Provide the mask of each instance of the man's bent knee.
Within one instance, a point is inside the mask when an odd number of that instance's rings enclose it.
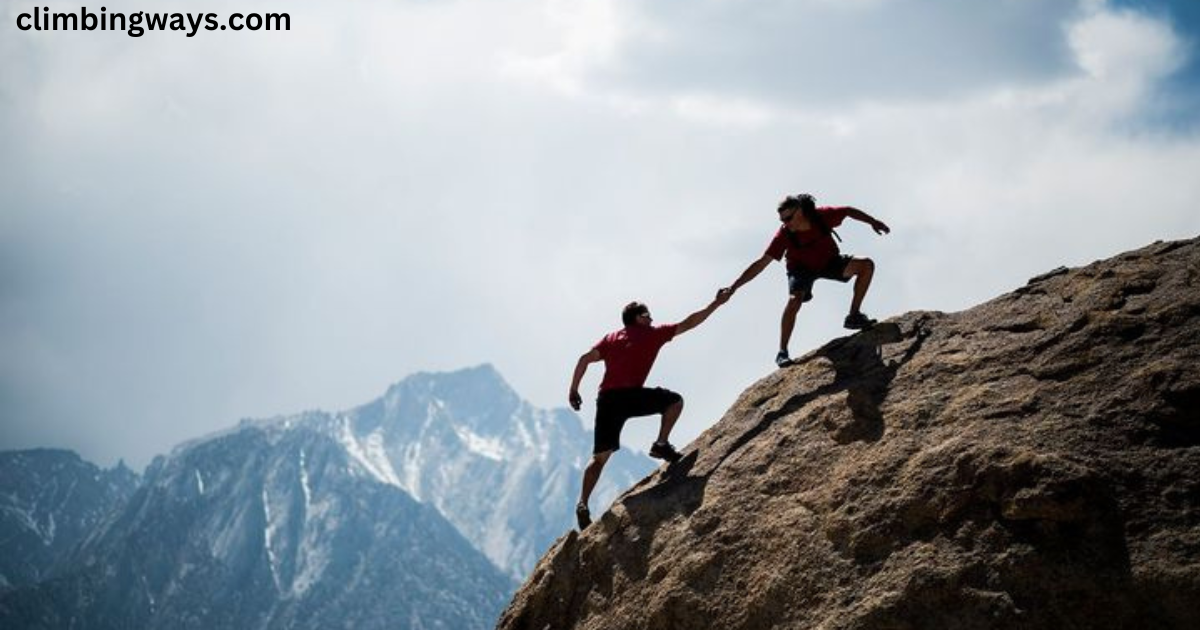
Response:
[[[863,273],[872,274],[875,268],[873,260],[869,258],[855,258],[847,265],[843,277],[848,278],[856,276]]]

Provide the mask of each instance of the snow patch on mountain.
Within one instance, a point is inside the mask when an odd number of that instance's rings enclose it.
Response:
[[[272,518],[271,503],[267,489],[263,487],[261,497],[261,504],[263,508],[264,518],[266,525],[263,532],[264,543],[268,564],[276,591],[281,593],[283,589],[278,568],[279,563],[274,550],[273,540],[279,527],[279,522]]]
[[[299,465],[301,485],[304,497],[304,505],[307,512],[312,500],[312,494],[310,486],[305,455],[303,448],[300,452]]]
[[[355,435],[352,429],[350,417],[341,417],[339,424],[339,430],[336,436],[337,439],[354,461],[379,481],[409,490],[396,473],[385,450],[382,432],[376,431],[361,438]]]
[[[510,456],[503,439],[497,437],[489,438],[480,435],[463,426],[455,425],[453,429],[455,433],[469,451],[497,462],[505,461]]]

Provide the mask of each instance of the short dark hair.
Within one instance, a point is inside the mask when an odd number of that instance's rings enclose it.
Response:
[[[648,312],[648,307],[643,303],[634,301],[627,304],[622,311],[622,320],[625,326],[629,326],[635,323],[637,317],[642,314]]]
[[[808,215],[815,211],[815,198],[809,194],[799,194],[786,197],[779,205],[778,212],[782,213],[790,209],[796,208]]]
[[[819,230],[825,234],[834,236],[840,241],[840,237],[832,229],[821,215],[817,211],[815,203],[815,198],[809,194],[799,194],[785,198],[780,204],[778,212],[782,213],[791,208],[796,208]]]

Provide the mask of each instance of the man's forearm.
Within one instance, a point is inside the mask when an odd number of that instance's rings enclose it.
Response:
[[[885,223],[862,211],[855,208],[848,208],[847,216],[868,224],[875,232],[882,235],[890,232],[890,227]]]
[[[737,291],[742,286],[751,280],[757,275],[758,271],[754,266],[752,266],[744,271],[729,287],[731,291]]]
[[[865,212],[859,209],[852,207],[848,209],[847,216],[868,224],[875,224],[876,219]]]
[[[751,264],[734,282],[728,289],[734,292],[747,283],[755,278],[766,266],[769,262],[761,259]]]
[[[582,356],[577,363],[572,378],[570,388],[570,392],[577,392],[588,367],[588,363]]]
[[[691,314],[681,322],[681,327],[690,329],[695,327],[704,322],[716,309],[720,305],[715,301],[704,308]]]

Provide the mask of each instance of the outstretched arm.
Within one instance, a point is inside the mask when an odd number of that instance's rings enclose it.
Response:
[[[848,208],[847,216],[870,225],[875,232],[882,235],[890,232],[890,228],[884,223],[876,219],[865,212],[856,208]]]
[[[719,291],[719,295],[724,294],[726,299],[732,296],[740,287],[749,282],[762,272],[773,260],[769,255],[764,254],[761,258],[750,264],[734,282],[732,285]]]
[[[582,398],[578,391],[579,386],[586,371],[589,364],[600,361],[601,359],[600,352],[594,348],[582,355],[577,362],[572,379],[569,392],[569,403],[572,409],[579,411],[582,404]]]
[[[700,310],[693,313],[677,324],[675,335],[677,336],[694,328],[704,322],[717,308],[728,300],[730,294],[721,289],[714,298],[707,306]]]

